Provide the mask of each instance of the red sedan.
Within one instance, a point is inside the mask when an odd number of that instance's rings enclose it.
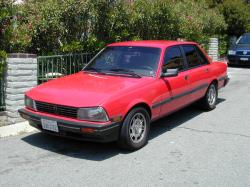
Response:
[[[18,110],[22,117],[28,120],[31,125],[47,133],[79,139],[104,142],[117,141],[121,147],[131,150],[135,150],[144,146],[147,142],[151,122],[167,115],[195,102],[197,102],[206,110],[211,110],[215,108],[219,89],[225,86],[229,80],[227,76],[227,64],[220,62],[213,62],[197,44],[192,42],[162,41],[130,41],[110,44],[93,58],[84,68],[81,72],[54,80],[48,82],[38,86],[27,92],[25,98],[25,108]]]

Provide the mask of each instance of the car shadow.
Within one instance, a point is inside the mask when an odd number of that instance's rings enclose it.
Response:
[[[160,119],[152,123],[151,126],[149,138],[149,140],[151,140],[160,135],[168,131],[170,131],[174,128],[179,126],[188,121],[205,112],[207,112],[198,108],[196,105],[197,104],[194,104],[181,110],[166,117]],[[217,102],[217,106],[218,105],[226,100],[223,98],[218,98]]]
[[[249,69],[250,67],[250,65],[234,65],[231,64],[227,66],[231,68],[235,68],[238,69],[236,68],[241,69]]]
[[[39,132],[32,134],[28,135],[22,138],[23,141],[33,146],[35,146],[48,151],[67,156],[75,158],[90,160],[95,161],[102,161],[110,158],[115,156],[119,154],[128,154],[131,152],[119,149],[115,142],[109,143],[98,143],[74,140],[55,136],[48,135],[44,133]],[[174,128],[183,124],[183,123],[188,121],[205,112],[192,105],[168,116],[158,120],[152,123],[149,136],[149,143],[155,138],[168,131]],[[222,98],[218,98],[218,105],[226,100]]]

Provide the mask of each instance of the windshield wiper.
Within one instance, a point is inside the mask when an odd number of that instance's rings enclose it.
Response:
[[[87,68],[83,69],[83,71],[91,71],[100,72],[100,69],[92,67]]]
[[[92,72],[90,73],[94,72],[104,74],[106,73],[104,72],[100,69],[99,68],[89,67],[90,68],[83,69],[83,71]]]
[[[111,69],[108,71],[116,72],[124,74],[128,74],[134,77],[140,78],[142,77],[138,74],[137,74],[133,71],[127,69],[119,68],[113,68],[115,69]]]

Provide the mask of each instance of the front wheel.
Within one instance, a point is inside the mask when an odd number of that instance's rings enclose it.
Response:
[[[126,117],[122,125],[120,135],[118,142],[118,143],[123,149],[132,150],[136,150],[141,148],[147,144],[150,125],[150,118],[148,113],[147,110],[141,107],[138,107],[131,110]]]
[[[210,110],[212,110],[217,107],[216,106],[218,96],[218,92],[217,85],[215,83],[211,83],[207,90],[206,95],[201,99],[200,104],[202,108],[209,111]]]

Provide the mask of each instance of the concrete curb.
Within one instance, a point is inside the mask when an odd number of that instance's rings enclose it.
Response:
[[[4,137],[20,135],[21,134],[34,132],[38,131],[38,130],[30,126],[28,122],[26,121],[24,122],[23,122],[11,125],[5,126],[0,127],[0,138],[4,138]]]

